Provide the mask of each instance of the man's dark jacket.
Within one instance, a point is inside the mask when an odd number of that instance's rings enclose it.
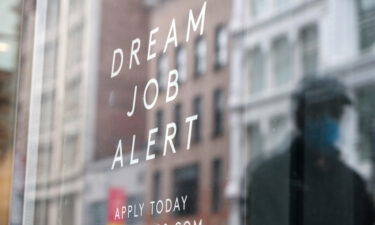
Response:
[[[252,172],[248,184],[246,216],[246,225],[374,225],[374,208],[372,199],[366,189],[365,183],[360,176],[340,161],[337,149],[332,149],[328,152],[336,152],[335,154],[327,155],[309,149],[305,149],[302,138],[298,137],[292,142],[289,150],[265,162]]]

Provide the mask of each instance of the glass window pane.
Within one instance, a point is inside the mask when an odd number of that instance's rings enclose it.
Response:
[[[265,85],[265,60],[266,60],[263,53],[259,47],[256,47],[255,49],[250,52],[250,57],[249,55],[250,64],[249,62],[250,69],[249,73],[250,77],[250,89],[252,94],[260,92],[264,89]]]
[[[182,211],[177,211],[176,214],[182,216],[194,214],[198,209],[198,200],[199,194],[198,196],[199,173],[199,169],[198,165],[193,165],[185,167],[176,169],[174,172],[174,197],[185,196],[187,195],[191,197],[187,201],[187,208]]]
[[[272,52],[273,68],[274,80],[276,85],[280,85],[284,84],[288,82],[292,79],[293,75],[293,51],[292,47],[288,41],[287,37],[282,36],[275,39],[272,44]]]
[[[179,80],[181,83],[185,81],[186,81],[187,77],[187,58],[186,51],[184,47],[179,47],[178,49],[177,47],[176,60],[176,68],[179,73]]]
[[[108,1],[66,0],[0,0],[0,224],[25,225],[241,225],[373,225],[375,221],[375,93],[375,12],[375,0],[211,0],[116,0]],[[179,79],[169,81],[169,71],[178,70]]]
[[[206,41],[202,38],[201,37],[196,40],[196,45],[195,52],[196,50],[195,57],[195,75],[198,76],[204,75],[204,74],[206,71],[206,65],[207,61],[206,57],[207,51]]]
[[[227,62],[228,54],[228,41],[227,32],[226,28],[222,25],[216,29],[216,41],[215,45],[216,61],[216,67],[220,67],[224,66]]]
[[[255,17],[259,17],[265,14],[267,10],[267,6],[268,0],[251,0],[252,4],[252,12]]]
[[[300,33],[301,51],[302,60],[303,74],[307,76],[312,75],[316,75],[318,68],[318,37],[317,28],[315,25],[311,25],[302,29]]]

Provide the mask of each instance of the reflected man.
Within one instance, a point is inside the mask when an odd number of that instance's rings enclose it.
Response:
[[[295,103],[295,123],[298,131],[287,150],[262,163],[255,170],[250,172],[250,178],[247,185],[247,195],[246,224],[251,225],[368,225],[374,224],[374,205],[363,179],[340,160],[340,150],[335,146],[340,134],[340,122],[345,106],[352,103],[343,84],[333,78],[311,78],[303,81],[300,87],[293,96]]]

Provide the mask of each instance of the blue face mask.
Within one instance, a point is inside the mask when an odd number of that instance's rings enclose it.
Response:
[[[329,153],[328,151],[334,151],[334,146],[339,137],[339,125],[338,121],[332,118],[327,117],[323,117],[323,118],[308,120],[305,125],[304,140],[306,145],[311,148],[315,150],[321,151],[324,153]]]

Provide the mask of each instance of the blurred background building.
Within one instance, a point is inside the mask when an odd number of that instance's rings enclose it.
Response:
[[[96,15],[100,15],[97,19],[98,28],[95,35],[97,42],[92,48],[96,49],[98,55],[94,65],[96,77],[95,107],[93,111],[94,123],[92,127],[94,138],[92,145],[87,149],[86,174],[84,214],[85,219],[84,224],[90,225],[115,224],[126,224],[130,225],[141,224],[145,218],[130,218],[126,220],[114,221],[114,206],[124,204],[135,204],[143,202],[146,188],[144,180],[145,167],[144,163],[129,166],[130,152],[132,148],[132,136],[136,134],[135,150],[136,158],[142,151],[145,144],[146,120],[146,111],[142,104],[142,99],[138,94],[136,105],[136,112],[131,118],[125,114],[132,109],[134,88],[137,84],[139,93],[143,91],[148,75],[148,68],[146,64],[127,70],[128,66],[127,56],[133,39],[138,38],[145,44],[148,40],[148,16],[149,12],[142,1],[136,0],[119,1],[115,0],[96,1],[97,7]],[[111,69],[114,50],[118,48],[124,49],[124,64],[121,73],[111,80]],[[124,161],[124,167],[117,166],[113,171],[111,167],[120,138],[122,142],[122,146]],[[142,62],[146,60],[147,50],[147,45],[143,45],[138,53]]]
[[[343,81],[348,85],[356,101],[355,106],[350,109],[343,121],[343,137],[340,144],[343,160],[368,179],[371,178],[375,144],[374,133],[375,129],[374,114],[368,110],[375,95],[373,87],[375,80],[374,54],[375,32],[375,1],[367,0],[253,0],[249,1],[234,0],[231,23],[232,47],[232,60],[229,105],[231,114],[230,122],[231,128],[230,161],[228,193],[231,199],[231,224],[239,224],[241,220],[241,195],[245,194],[243,185],[247,176],[246,167],[254,167],[260,162],[281,150],[293,136],[293,116],[291,96],[301,78],[311,76],[334,76]]]
[[[146,9],[141,2],[89,1],[28,1],[24,2],[22,50],[21,54],[22,64],[21,68],[23,76],[20,82],[18,128],[14,186],[12,224],[107,224],[107,200],[112,189],[121,188],[129,201],[134,201],[130,195],[135,192],[134,197],[140,197],[143,186],[135,185],[142,181],[143,171],[141,166],[128,170],[124,169],[107,176],[116,148],[117,140],[134,132],[140,139],[136,148],[143,146],[143,135],[145,128],[145,113],[140,110],[137,114],[137,119],[126,120],[125,113],[131,107],[132,85],[144,83],[147,76],[147,67],[141,67],[128,74],[123,74],[121,81],[110,81],[110,69],[113,50],[118,47],[129,47],[130,39],[146,35],[148,19]],[[127,175],[128,181],[123,180],[124,174],[135,174],[132,178]],[[130,149],[128,140],[124,149]],[[124,17],[125,11],[128,16]]]
[[[13,141],[14,123],[16,108],[14,107],[17,93],[18,67],[19,33],[21,9],[19,1],[15,1],[5,0],[0,3],[0,14],[2,18],[0,22],[0,224],[4,224],[8,222],[10,213],[11,192],[12,182],[13,146]]]
[[[13,225],[18,225],[22,224],[23,207],[24,200],[25,170],[27,155],[28,126],[30,103],[31,73],[32,73],[33,57],[35,18],[36,1],[26,1],[22,7],[22,18],[20,14],[21,25],[20,28],[22,32],[19,44],[20,45],[19,58],[22,62],[18,70],[21,75],[18,83],[17,116],[15,128],[16,129],[15,136],[15,147],[13,165],[12,196],[11,217],[9,222]]]
[[[196,21],[202,9],[204,1],[198,0],[191,1],[177,0],[169,1],[147,1],[151,11],[150,18],[150,30],[156,27],[160,27],[159,32],[155,34],[155,39],[158,40],[153,50],[157,55],[155,60],[149,62],[149,78],[156,78],[160,84],[159,97],[155,107],[147,112],[147,128],[151,129],[157,127],[159,130],[156,136],[156,146],[153,150],[157,153],[156,160],[148,161],[146,184],[147,189],[146,202],[169,198],[173,199],[188,194],[187,209],[183,212],[177,212],[173,214],[147,215],[146,224],[174,224],[178,221],[188,220],[192,223],[202,218],[204,224],[226,224],[228,208],[224,194],[226,183],[228,161],[229,127],[228,129],[226,104],[229,76],[229,45],[228,24],[230,17],[231,2],[226,0],[219,3],[213,0],[207,1],[207,5],[203,35],[199,35],[199,29],[195,32],[190,33],[190,40],[186,43],[189,10],[192,9]],[[174,139],[177,153],[161,157],[164,146],[166,123],[175,122],[177,127],[177,133]],[[177,98],[171,102],[165,104],[166,87],[169,71],[177,69],[179,76],[179,92]],[[163,52],[172,20],[175,19],[177,31],[178,47],[176,48],[171,44],[164,54]],[[185,122],[186,117],[198,114],[198,120],[194,122],[192,130],[191,149],[187,151],[188,126]]]
[[[95,43],[94,34],[97,23],[94,14],[95,1],[64,1],[52,0],[26,4],[25,18],[31,19],[25,21],[25,31],[29,32],[24,37],[24,42],[30,45],[29,38],[33,41],[33,48],[26,46],[23,61],[27,63],[32,61],[31,78],[25,72],[24,82],[28,80],[31,84],[30,91],[26,88],[22,94],[25,98],[30,97],[20,107],[27,107],[29,103],[31,107],[23,111],[28,119],[27,123],[23,120],[19,120],[20,127],[28,123],[27,153],[25,184],[25,198],[23,220],[23,224],[82,224],[82,209],[84,187],[83,172],[85,168],[85,150],[92,146],[93,140],[91,129],[93,122],[93,100],[95,91],[93,71],[92,71],[95,54],[91,44]],[[33,21],[35,9],[37,13],[34,25],[29,21]],[[33,55],[27,54],[29,50],[33,50]],[[26,116],[21,113],[20,118]]]

